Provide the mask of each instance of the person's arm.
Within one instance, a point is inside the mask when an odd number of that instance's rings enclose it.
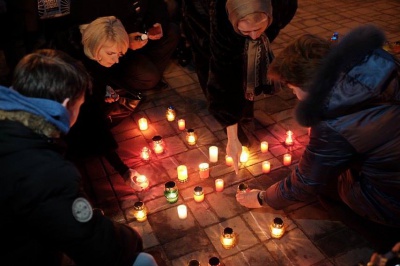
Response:
[[[242,145],[239,140],[237,132],[238,128],[238,124],[234,124],[230,126],[227,126],[227,134],[228,140],[226,150],[226,154],[231,157],[232,157],[233,161],[234,171],[235,169],[236,174],[238,174],[239,166],[239,160],[241,153],[242,149]]]

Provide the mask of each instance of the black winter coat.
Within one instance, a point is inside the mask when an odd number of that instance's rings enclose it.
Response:
[[[278,210],[299,201],[306,201],[312,199],[329,184],[339,178],[339,196],[349,207],[361,216],[381,224],[400,227],[400,87],[399,70],[392,56],[381,48],[385,40],[382,32],[373,26],[363,26],[351,32],[335,47],[331,50],[310,87],[308,98],[299,104],[296,110],[297,121],[304,126],[311,126],[310,142],[307,146],[296,170],[287,178],[267,189],[266,198],[267,204]]]
[[[143,249],[141,237],[133,230],[125,225],[115,223],[95,210],[91,219],[82,223],[73,214],[72,208],[74,200],[86,198],[80,188],[81,177],[74,165],[63,158],[62,152],[64,146],[60,144],[58,139],[50,139],[34,131],[17,121],[3,120],[7,118],[2,113],[0,123],[0,166],[1,170],[0,187],[0,207],[3,214],[0,220],[0,234],[4,245],[0,252],[1,265],[59,265],[59,254],[65,253],[74,260],[77,265],[118,265],[131,266],[136,258],[137,254]],[[27,119],[29,115],[22,115],[20,119]]]

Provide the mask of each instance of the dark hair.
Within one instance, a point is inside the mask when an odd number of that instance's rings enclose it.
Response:
[[[317,36],[309,34],[305,34],[296,39],[280,52],[282,53],[275,57],[268,69],[268,79],[279,81],[286,84],[291,84],[297,86],[303,90],[307,90],[308,86],[312,80],[324,57],[330,50],[331,43],[327,40],[321,38]]]
[[[72,104],[87,91],[91,89],[92,84],[90,76],[81,62],[76,60],[67,54],[61,51],[49,49],[43,49],[34,52],[23,57],[17,65],[14,72],[12,87],[21,94],[28,97],[43,98],[53,100],[62,103],[66,98],[70,98]]]

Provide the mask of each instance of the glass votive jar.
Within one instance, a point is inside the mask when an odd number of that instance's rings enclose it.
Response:
[[[182,183],[188,181],[188,176],[187,167],[184,165],[179,165],[177,168],[178,181]]]
[[[293,132],[290,130],[289,129],[286,133],[285,145],[286,144],[288,146],[292,146],[294,144],[293,137]]]
[[[224,180],[222,179],[216,179],[215,182],[215,190],[218,192],[222,192],[224,189]]]
[[[147,147],[143,147],[141,151],[141,159],[144,161],[149,161],[150,159],[151,154],[151,150]]]
[[[247,162],[249,158],[249,150],[246,146],[242,146],[242,151],[240,157],[240,162],[243,163]]]
[[[236,234],[234,233],[232,228],[228,227],[225,227],[221,235],[220,240],[222,244],[225,249],[229,249],[233,248],[236,244]]]
[[[197,202],[201,202],[203,201],[205,196],[203,190],[204,189],[200,186],[196,186],[194,189],[194,191],[193,196],[195,201]]]
[[[138,185],[144,190],[146,190],[149,186],[149,181],[145,175],[141,175],[137,176],[135,181],[137,185]]]
[[[166,113],[166,117],[168,121],[174,121],[176,116],[176,112],[173,106],[169,106],[167,109]]]
[[[200,266],[200,262],[199,261],[194,259],[195,260],[190,260],[188,264],[188,266]]]
[[[241,183],[238,185],[237,192],[238,193],[245,193],[249,191],[250,191],[250,190],[249,186],[245,183]]]
[[[281,238],[283,235],[285,231],[285,229],[284,224],[282,219],[278,217],[277,217],[275,218],[274,218],[273,222],[270,226],[271,237],[276,238]]]
[[[268,152],[269,146],[268,142],[266,141],[262,141],[260,144],[260,149],[262,153],[264,153]]]
[[[142,132],[143,131],[148,129],[148,122],[146,118],[143,117],[138,120],[139,128]]]
[[[178,195],[179,197],[178,190],[178,189],[174,181],[169,181],[165,183],[164,195],[169,203],[176,203],[178,200]]]
[[[212,257],[209,259],[208,266],[220,266],[220,262],[219,258],[215,257]]]
[[[153,149],[156,154],[162,154],[164,151],[164,144],[161,136],[157,135],[152,138],[153,144]]]
[[[209,164],[207,163],[200,163],[199,166],[199,175],[201,179],[204,179],[209,177]]]
[[[187,206],[183,204],[182,204],[178,206],[177,205],[177,210],[179,219],[186,219],[187,217]]]
[[[194,129],[188,129],[186,135],[186,140],[188,144],[192,146],[193,145],[195,145],[197,140],[197,136],[195,132],[194,133]]]
[[[147,209],[143,202],[141,201],[139,201],[134,203],[134,207],[133,214],[137,221],[139,222],[143,222],[147,220]]]

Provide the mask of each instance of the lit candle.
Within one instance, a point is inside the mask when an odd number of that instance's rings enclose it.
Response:
[[[245,183],[241,183],[238,185],[237,192],[238,193],[248,193],[246,192],[250,191],[249,186]]]
[[[209,177],[209,164],[207,163],[203,163],[199,164],[199,172],[200,178],[204,179]]]
[[[268,161],[263,161],[262,164],[262,172],[265,173],[269,173],[271,168],[270,162]]]
[[[283,165],[288,166],[291,164],[291,154],[284,154],[283,157]]]
[[[166,112],[166,117],[168,121],[173,121],[175,120],[176,114],[175,109],[171,106],[169,107],[168,108]]]
[[[218,147],[216,146],[213,146],[209,147],[209,158],[210,162],[217,162],[218,160]]]
[[[233,166],[233,158],[230,156],[226,155],[225,157],[226,165],[229,166]]]
[[[223,179],[216,179],[215,182],[215,188],[217,192],[219,192],[223,191],[224,187],[224,183]]]
[[[149,148],[147,147],[143,147],[141,151],[141,158],[145,161],[146,161],[150,160],[150,156],[151,152]]]
[[[215,257],[211,257],[209,260],[208,265],[211,266],[219,266],[221,265],[220,262],[219,258]]]
[[[143,202],[139,201],[140,202],[136,202],[135,201],[134,208],[133,214],[137,221],[139,222],[143,222],[147,220],[147,209],[144,204]]]
[[[199,261],[194,259],[195,260],[190,260],[188,264],[188,266],[200,266],[200,262]]]
[[[146,118],[143,117],[138,120],[139,125],[139,129],[143,131],[148,129],[148,123]]]
[[[187,130],[186,139],[189,145],[195,145],[196,143],[197,137],[194,131],[194,129],[189,129]]]
[[[204,199],[204,195],[203,188],[200,186],[196,186],[194,189],[194,200],[197,202],[202,202]]]
[[[282,219],[277,217],[278,218],[274,218],[273,222],[270,226],[271,237],[275,238],[279,238],[283,236],[285,229],[284,224]]]
[[[179,197],[178,190],[178,189],[174,181],[169,181],[165,183],[165,186],[164,195],[169,203],[176,203],[178,200],[178,195]]]
[[[185,165],[180,165],[177,167],[178,179],[180,182],[184,182],[188,181],[188,177],[187,168]]]
[[[158,154],[162,154],[164,151],[164,146],[163,141],[161,136],[155,136],[152,138],[153,142],[153,148],[155,153]]]
[[[293,137],[292,139],[293,133],[293,132],[289,130],[288,130],[286,134],[287,135],[285,140],[285,144],[288,146],[289,146],[293,145],[294,141],[293,143]]]
[[[221,235],[221,236],[220,240],[222,244],[225,249],[230,249],[234,247],[236,243],[236,234],[234,233],[232,228],[228,227],[226,227]]]
[[[136,183],[143,189],[144,189],[148,188],[149,184],[149,181],[145,175],[139,175],[136,179]]]
[[[268,142],[266,141],[262,141],[260,145],[261,152],[264,153],[268,152],[268,147],[269,149],[268,145]]]
[[[187,209],[186,205],[182,205],[184,204],[180,205],[177,207],[178,215],[180,219],[186,219],[187,217]]]
[[[181,131],[185,130],[185,120],[183,119],[179,119],[178,122],[178,127],[180,131],[181,129]]]
[[[249,158],[249,151],[247,147],[243,146],[242,147],[242,151],[240,157],[240,162],[243,163],[247,162]]]

